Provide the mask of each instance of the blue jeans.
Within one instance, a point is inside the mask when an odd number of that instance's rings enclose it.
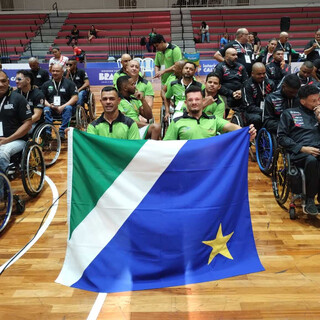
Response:
[[[78,100],[76,105],[79,105],[84,106],[84,101],[86,100],[87,96],[87,91],[85,90],[83,90],[79,92],[78,95]]]
[[[60,114],[56,112],[52,109],[51,108],[46,106],[44,109],[44,113],[45,121],[52,124],[53,122],[53,116],[59,118],[63,119],[62,120],[61,127],[60,125],[59,132],[60,134],[64,134],[64,130],[67,128],[72,116],[72,115],[75,111],[75,107],[71,106],[72,105],[67,105],[64,109],[62,113],[63,114]],[[50,135],[50,132],[46,132],[49,133]]]
[[[26,141],[22,140],[16,140],[0,146],[0,169],[4,172],[5,172],[9,165],[11,156],[23,150],[24,146],[26,145]]]
[[[207,33],[202,33],[201,38],[202,36],[201,42],[204,43],[205,42],[205,38],[207,38],[207,42],[209,43],[210,36],[209,32],[205,32]]]

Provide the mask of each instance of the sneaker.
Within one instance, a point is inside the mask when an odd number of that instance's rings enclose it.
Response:
[[[306,203],[304,208],[304,212],[307,214],[312,215],[317,215],[318,213],[318,209],[314,202],[314,199],[312,198],[307,198]]]

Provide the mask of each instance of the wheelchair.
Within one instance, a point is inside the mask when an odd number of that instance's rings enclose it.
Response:
[[[2,186],[0,194],[0,232],[5,228],[8,223],[12,212],[14,202],[16,204],[16,213],[23,213],[25,208],[25,202],[13,193],[10,181],[20,176],[25,192],[31,197],[35,197],[42,191],[44,183],[45,173],[45,164],[41,148],[36,142],[31,140],[26,143],[26,145],[22,151],[12,156],[11,161],[5,173],[0,172],[0,182]]]
[[[91,121],[95,120],[96,116],[96,110],[95,97],[93,93],[92,93],[89,88],[87,91],[87,96],[84,105],[84,109],[86,113],[87,117],[87,121],[91,122]]]
[[[295,202],[300,199],[303,210],[305,205],[306,191],[306,182],[304,172],[302,168],[297,167],[292,163],[291,163],[289,155],[284,148],[280,147],[276,149],[273,160],[272,177],[272,186],[274,195],[277,202],[283,208],[288,199],[290,194],[289,213],[290,219],[296,219],[296,206]]]
[[[170,106],[169,112],[170,112],[169,118],[168,121],[164,121],[165,111],[165,106],[163,105],[161,106],[160,115],[161,133],[161,137],[163,140],[163,136],[164,137],[168,127],[170,124],[173,118],[174,110],[173,106]]]

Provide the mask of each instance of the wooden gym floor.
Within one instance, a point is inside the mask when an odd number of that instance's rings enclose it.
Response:
[[[118,320],[191,320],[226,319],[320,319],[320,218],[311,219],[301,213],[301,208],[298,208],[299,218],[291,221],[287,212],[279,207],[273,197],[270,179],[259,172],[258,164],[249,160],[249,193],[253,230],[259,255],[266,271],[217,281],[178,287],[144,291],[107,294],[97,319]],[[67,235],[67,216],[66,193],[60,199],[56,207],[56,212],[49,226],[37,242],[21,257],[6,269],[0,277],[0,319],[45,319],[74,319],[78,320],[87,319],[99,294],[66,287],[54,282],[60,272],[64,259]],[[21,215],[13,217],[9,226],[4,233],[0,235],[0,262],[2,266],[32,239],[52,202],[52,188],[46,182],[42,193],[37,199],[29,199],[23,191],[20,181],[13,181],[14,190],[26,199],[26,211]],[[56,187],[60,196],[67,188],[67,151],[65,143],[58,162],[46,172]],[[154,112],[157,116],[160,106],[160,99],[156,98]],[[98,98],[100,88],[96,86],[93,90]],[[51,220],[51,213],[46,217],[46,221]]]

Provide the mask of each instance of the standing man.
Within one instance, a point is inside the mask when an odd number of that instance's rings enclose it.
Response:
[[[253,50],[252,47],[248,43],[248,37],[249,33],[247,29],[245,28],[241,28],[239,29],[238,29],[235,35],[236,40],[230,42],[214,54],[214,60],[215,58],[218,62],[222,62],[226,59],[224,59],[226,52],[229,48],[233,48],[236,50],[238,58],[238,62],[244,66],[246,70],[248,75],[252,74],[251,73],[252,63]]]
[[[63,67],[57,63],[52,66],[52,79],[48,81],[42,86],[42,90],[46,98],[44,111],[45,117],[45,121],[49,123],[53,123],[53,116],[61,116],[62,120],[61,125],[59,129],[59,133],[61,140],[65,140],[65,135],[64,131],[67,127],[71,119],[76,103],[78,99],[78,91],[76,85],[71,81],[63,77]]]
[[[279,38],[277,46],[275,50],[280,49],[284,52],[284,62],[290,65],[291,64],[292,56],[292,47],[290,43],[288,42],[289,36],[290,35],[286,32],[281,32],[279,36]]]
[[[9,165],[11,156],[23,150],[26,143],[28,133],[31,128],[31,121],[32,113],[27,101],[23,96],[16,92],[13,92],[9,85],[9,79],[7,75],[4,71],[0,71],[0,148],[0,168],[4,173]]]
[[[320,59],[320,29],[318,29],[315,34],[315,38],[307,43],[304,50],[304,54],[307,56],[307,60],[312,62],[318,59]]]
[[[111,138],[124,139],[135,140],[140,139],[139,130],[137,125],[135,121],[121,113],[118,108],[121,99],[118,94],[118,91],[113,87],[104,87],[101,91],[101,97],[100,101],[102,105],[104,111],[99,118],[95,120],[88,125],[87,132],[93,134],[97,135]]]
[[[87,95],[87,90],[88,90],[90,86],[89,79],[86,72],[82,69],[78,69],[77,66],[77,60],[74,58],[69,59],[69,60],[66,65],[66,70],[64,73],[64,77],[67,79],[71,80],[76,86],[78,90],[78,100],[76,104],[79,105],[84,106],[84,102],[86,101]]]
[[[121,57],[121,64],[122,66],[119,71],[117,71],[114,75],[113,80],[113,84],[116,88],[117,82],[117,80],[120,76],[127,75],[126,70],[127,65],[132,59],[130,55],[128,54],[123,54]]]
[[[61,65],[64,71],[66,68],[66,64],[68,60],[68,57],[62,55],[59,47],[54,47],[52,50],[53,57],[49,60],[49,71],[52,72],[51,70],[53,65],[56,64]]]
[[[32,57],[28,60],[31,71],[34,77],[34,85],[37,86],[40,90],[43,83],[44,83],[50,79],[50,77],[48,71],[40,67],[39,64],[38,59],[34,57]]]

